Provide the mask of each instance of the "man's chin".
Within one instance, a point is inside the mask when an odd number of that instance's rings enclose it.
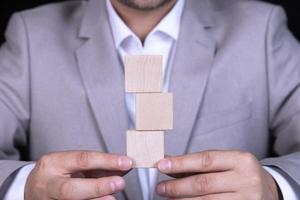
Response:
[[[117,0],[120,2],[131,8],[139,10],[148,11],[154,10],[164,6],[165,5],[175,0]]]

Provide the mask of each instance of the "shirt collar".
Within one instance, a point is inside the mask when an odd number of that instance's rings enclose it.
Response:
[[[160,22],[150,33],[147,37],[157,32],[159,32],[163,33],[167,35],[175,40],[177,40],[179,36],[180,26],[182,13],[183,11],[185,0],[177,0],[176,4],[175,5],[172,9]],[[131,36],[137,39],[139,38],[132,32],[132,31],[124,22],[117,13],[113,7],[110,1],[111,0],[106,0],[106,4],[110,22],[113,36],[115,41],[115,45],[117,49],[125,39]]]

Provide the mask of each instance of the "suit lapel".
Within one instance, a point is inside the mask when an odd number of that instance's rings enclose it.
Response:
[[[171,73],[170,91],[174,93],[174,129],[166,134],[166,153],[172,155],[185,154],[188,146],[195,120],[200,109],[202,100],[205,93],[206,87],[211,69],[216,47],[214,41],[208,32],[213,26],[212,10],[208,1],[206,0],[187,0],[186,3],[183,15],[180,34],[173,63],[173,69]]]
[[[129,120],[127,114],[125,103],[124,82],[124,77],[121,65],[119,61],[118,56],[114,47],[112,35],[110,29],[106,11],[104,1],[93,0],[88,2],[86,9],[86,14],[83,19],[83,23],[80,31],[81,37],[86,37],[86,38],[82,46],[77,50],[76,55],[83,82],[88,96],[89,102],[102,136],[105,142],[108,152],[125,154],[126,131],[129,126]]]
[[[87,3],[84,17],[83,18],[79,35],[84,41],[81,47],[76,51],[76,55],[81,75],[87,94],[91,108],[103,140],[103,144],[107,151],[113,153],[126,154],[126,131],[129,127],[129,117],[126,108],[125,98],[124,75],[116,50],[115,50],[106,9],[105,8],[105,1],[101,0],[92,0]],[[141,190],[139,186],[138,177],[136,169],[125,176],[128,186],[123,194],[129,199],[142,199]],[[122,195],[121,193],[117,195]]]
[[[176,49],[175,58],[173,61],[173,69],[171,73],[170,92],[173,92],[174,96],[174,129],[166,134],[165,145],[167,155],[181,155],[186,153],[189,145],[196,117],[199,113],[208,82],[209,75],[211,70],[216,49],[216,45],[209,32],[214,27],[213,11],[209,0],[187,0],[182,18],[182,21],[180,34]],[[163,174],[158,174],[158,182],[171,178]],[[157,195],[153,198],[157,200],[164,199]]]

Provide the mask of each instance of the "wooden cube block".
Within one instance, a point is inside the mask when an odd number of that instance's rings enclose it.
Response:
[[[127,130],[127,156],[131,157],[134,161],[134,168],[154,168],[156,163],[160,160],[164,158],[164,132],[162,131],[144,131],[140,132],[140,131],[129,130],[128,132]]]
[[[163,88],[163,59],[161,55],[127,55],[124,60],[125,70],[125,89],[127,93],[143,93],[162,92]]]
[[[151,130],[169,130],[173,128],[173,97],[172,93],[145,93],[141,94],[136,94],[136,130],[140,130],[144,131]]]

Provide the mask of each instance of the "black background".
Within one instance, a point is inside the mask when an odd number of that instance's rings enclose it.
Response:
[[[19,0],[2,0],[0,4],[0,44],[4,41],[3,36],[4,31],[7,25],[8,20],[12,13],[18,11],[34,7],[40,5],[52,2],[59,2],[59,0],[23,0],[25,1]],[[300,39],[300,1],[298,0],[266,0],[266,1],[282,5],[285,9],[287,11],[289,22],[289,26],[292,31],[297,38]]]

